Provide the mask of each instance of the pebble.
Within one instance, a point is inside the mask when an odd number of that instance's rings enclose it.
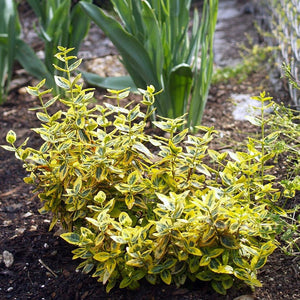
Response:
[[[233,299],[234,300],[254,300],[255,299],[254,296],[250,295],[242,295]]]
[[[12,224],[12,220],[4,220],[3,222],[3,226],[6,227],[10,226]]]
[[[17,235],[20,235],[24,233],[26,229],[25,227],[19,227],[21,228],[16,228],[16,230],[15,230]]]
[[[123,65],[120,61],[118,56],[114,55],[109,55],[107,56],[93,59],[85,63],[85,66],[88,72],[91,72],[97,74],[102,77],[114,77],[123,76],[128,74]]]
[[[14,261],[14,259],[13,254],[6,250],[4,250],[2,256],[3,261],[6,267],[8,268],[12,266]]]
[[[26,213],[21,217],[26,218],[27,218],[33,215],[31,212],[28,212]]]

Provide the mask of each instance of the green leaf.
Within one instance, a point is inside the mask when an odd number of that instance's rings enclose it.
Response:
[[[56,74],[54,77],[56,85],[60,87],[61,88],[65,89],[69,89],[70,88],[70,84],[69,80],[68,80],[65,78],[60,76],[56,76]]]
[[[69,66],[69,72],[71,72],[78,68],[82,61],[82,59],[80,59],[74,62],[74,63]]]
[[[84,143],[89,143],[90,141],[88,136],[85,130],[81,129],[78,130],[80,140]]]
[[[212,275],[214,274],[210,271],[201,271],[203,272],[199,272],[196,276],[196,278],[202,281],[211,281],[215,275]]]
[[[106,252],[99,252],[97,253],[92,257],[96,260],[100,262],[104,262],[111,258],[113,256],[110,253]]]
[[[200,260],[199,257],[195,256],[192,256],[189,260],[189,269],[191,273],[194,273],[198,271],[200,266],[202,265],[200,264],[199,263]]]
[[[49,122],[50,118],[49,120],[48,114],[47,116],[45,113],[37,112],[39,113],[36,113],[37,118],[42,122],[46,122],[45,123]]]
[[[133,272],[131,276],[131,279],[137,281],[141,279],[147,274],[145,270],[137,270]]]
[[[232,252],[234,253],[233,256],[233,261],[238,267],[243,268],[250,269],[250,266],[248,262],[244,259],[240,257],[238,252]]]
[[[223,285],[222,282],[223,281],[220,281],[212,280],[211,284],[214,290],[218,293],[224,295],[226,295],[226,290]]]
[[[245,119],[247,120],[252,124],[256,126],[259,126],[260,127],[262,123],[262,121],[256,117],[252,116],[246,116]]]
[[[220,238],[220,241],[222,245],[226,248],[231,249],[238,249],[239,247],[239,246],[236,240],[233,236],[227,235],[222,235],[218,238]]]
[[[75,194],[78,194],[80,191],[82,187],[82,179],[81,177],[77,177],[76,181],[74,183],[73,187]]]
[[[168,258],[163,264],[165,269],[169,269],[173,267],[174,267],[177,262],[177,259],[173,258]]]
[[[246,251],[247,252],[252,255],[257,256],[259,255],[259,251],[258,253],[257,249],[254,248],[243,244],[241,244],[242,249]]]
[[[208,255],[204,255],[201,259],[200,262],[200,266],[205,266],[209,265],[209,264],[211,260],[211,259]]]
[[[241,280],[246,281],[250,279],[250,276],[248,272],[243,269],[237,268],[235,270],[234,268],[234,273],[232,274],[236,275],[234,276]]]
[[[110,236],[110,238],[114,240],[116,243],[121,244],[126,244],[128,243],[123,237],[119,236]]]
[[[253,270],[262,268],[266,263],[267,261],[267,256],[258,256],[260,257],[255,256],[251,261],[251,269]]]
[[[94,264],[92,263],[87,263],[82,270],[82,273],[87,274],[94,268]]]
[[[209,248],[208,253],[207,255],[211,258],[217,257],[223,253],[224,251],[224,249],[220,248],[215,248],[217,249],[212,249],[210,250]]]
[[[33,49],[28,46],[23,40],[19,39],[17,39],[16,46],[17,47],[16,52],[16,58],[22,66],[27,72],[35,77],[39,80],[46,78],[46,83],[48,87],[53,87],[55,84],[52,74],[48,71],[45,65],[37,56],[33,50]]]
[[[138,267],[139,268],[144,266],[144,262],[140,259],[130,259],[132,260],[128,260],[126,263],[126,265],[134,267]]]
[[[169,80],[167,88],[170,94],[170,99],[172,99],[173,117],[178,117],[183,115],[186,111],[188,105],[188,101],[192,85],[193,79],[193,73],[191,68],[187,63],[183,63],[172,68],[169,75]]]
[[[195,247],[188,247],[187,250],[189,253],[197,256],[201,256],[203,255],[201,250]]]
[[[6,141],[10,144],[14,144],[16,140],[16,135],[14,131],[13,130],[9,130],[6,136]],[[15,151],[13,150],[8,150],[11,151]]]
[[[77,233],[71,232],[69,233],[64,233],[60,235],[61,237],[69,243],[75,245],[79,245],[80,241],[80,237]]]
[[[97,204],[102,204],[106,199],[106,195],[103,191],[99,191],[95,196],[94,198],[94,202],[99,203]]]
[[[133,186],[138,182],[139,178],[139,172],[137,171],[133,171],[135,172],[130,173],[127,179],[127,183],[131,186]]]
[[[168,285],[170,285],[172,280],[172,278],[170,270],[166,269],[168,270],[163,270],[160,274],[160,276],[163,282],[167,284]]]
[[[188,129],[183,129],[185,130],[180,131],[178,134],[173,137],[172,141],[175,145],[183,141],[183,140],[188,132]]]
[[[58,96],[57,96],[53,98],[48,101],[44,104],[44,107],[47,108],[49,107],[56,102],[56,100],[60,97]]]
[[[2,148],[8,151],[15,152],[16,150],[16,149],[10,146],[5,145],[1,145]]]
[[[208,266],[209,266],[210,270],[212,270],[214,272],[218,273],[217,269],[218,271],[219,267],[223,266],[222,265],[221,262],[217,259],[211,259],[211,260]]]
[[[157,276],[153,274],[147,274],[145,277],[148,282],[153,285],[156,283]]]
[[[225,265],[222,265],[218,266],[218,268],[213,270],[213,271],[217,273],[228,274],[233,274],[233,268],[229,265],[223,266]]]
[[[232,287],[234,282],[232,277],[229,276],[229,277],[223,280],[222,279],[222,284],[223,286],[226,290],[231,288]]]
[[[152,84],[160,89],[159,81],[156,76],[150,59],[148,54],[138,39],[129,33],[114,19],[106,14],[97,6],[82,1],[80,4],[83,9],[88,15],[103,31],[110,39],[115,46],[117,48],[123,59],[123,63],[133,79],[137,87],[144,87],[148,84]]]
[[[68,165],[65,163],[64,163],[60,166],[59,171],[59,177],[61,181],[63,181],[67,174],[68,170]]]
[[[127,88],[127,87],[131,87],[131,91],[136,91],[135,83],[133,81],[130,76],[109,77],[100,77],[99,75],[87,72],[82,71],[82,74],[86,82],[88,82],[90,85],[107,89],[117,90],[121,90]]]
[[[120,283],[119,288],[124,288],[128,286],[132,283],[132,281],[131,277],[125,277],[125,279],[124,277]]]
[[[273,132],[264,138],[264,141],[266,144],[270,144],[274,142],[278,139],[279,135],[279,132]]]
[[[131,226],[132,224],[132,220],[126,212],[121,212],[119,216],[119,221],[122,225],[128,227],[126,226]]]
[[[136,150],[141,153],[145,155],[149,158],[153,158],[153,154],[150,151],[145,145],[140,142],[135,142],[132,147],[135,151]]]
[[[164,266],[162,265],[156,265],[152,267],[151,267],[148,272],[148,273],[153,274],[157,274],[161,273],[164,269]]]

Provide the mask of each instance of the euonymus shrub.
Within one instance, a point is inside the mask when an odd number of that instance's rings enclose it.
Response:
[[[267,168],[263,166],[269,157],[249,139],[247,152],[221,153],[207,148],[216,132],[213,128],[196,127],[202,134],[190,135],[186,129],[180,132],[185,118],[170,119],[161,117],[154,124],[160,131],[160,135],[149,135],[145,131],[154,103],[154,89],[151,85],[145,90],[140,90],[143,96],[141,103],[145,108],[142,113],[139,105],[121,105],[122,99],[128,97],[129,91],[109,91],[117,104],[92,105],[93,92],[79,84],[80,74],[73,78],[70,73],[80,65],[80,59],[71,65],[67,64],[73,56],[68,56],[70,49],[61,48],[56,57],[65,63],[65,77],[55,77],[56,84],[65,91],[66,98],[55,97],[45,103],[42,96],[50,91],[41,91],[44,81],[33,87],[28,87],[28,92],[40,99],[41,104],[36,115],[43,125],[33,130],[45,141],[39,149],[26,148],[26,141],[19,146],[15,146],[16,136],[11,130],[7,135],[8,146],[4,146],[7,150],[14,151],[18,159],[22,159],[29,174],[25,179],[26,183],[33,184],[43,205],[40,212],[52,212],[53,217],[50,229],[58,222],[69,232],[62,234],[63,239],[79,248],[73,250],[74,258],[82,258],[79,267],[106,285],[107,293],[117,284],[121,287],[137,288],[142,277],[154,284],[162,281],[167,284],[183,285],[187,279],[209,281],[217,292],[225,294],[227,289],[231,288],[235,280],[241,280],[251,286],[261,286],[256,274],[276,247],[275,237],[277,229],[278,214],[285,213],[274,205],[279,193],[272,186],[273,177],[267,174]],[[57,100],[68,108],[49,115],[47,108]],[[205,165],[204,159],[213,162]]]

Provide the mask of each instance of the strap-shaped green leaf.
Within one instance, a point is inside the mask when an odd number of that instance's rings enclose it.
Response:
[[[172,101],[173,115],[172,117],[177,117],[182,116],[187,109],[188,100],[190,93],[193,80],[193,74],[190,66],[184,63],[176,66],[171,70],[169,77],[168,90],[170,97],[168,98]]]
[[[16,44],[17,49],[16,52],[16,58],[22,66],[28,73],[33,75],[35,77],[40,80],[46,78],[46,85],[49,87],[55,86],[54,79],[43,63],[37,56],[31,47],[24,42],[23,40],[19,39],[17,39]]]
[[[153,66],[148,54],[141,43],[132,35],[125,30],[116,20],[109,16],[96,6],[92,4],[84,2],[79,3],[88,15],[104,32],[110,39],[116,47],[123,58],[123,63],[131,76],[137,87],[145,88],[148,85],[153,84],[157,89],[161,88],[158,80],[153,69]]]
[[[130,76],[110,77],[102,77],[96,74],[95,74],[88,72],[82,72],[82,74],[84,78],[90,85],[107,89],[117,90],[121,90],[130,87],[132,92],[137,90],[134,82]]]

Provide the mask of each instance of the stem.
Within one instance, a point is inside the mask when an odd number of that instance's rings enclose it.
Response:
[[[262,150],[261,148],[262,157],[264,157],[265,153],[265,140],[264,142],[265,136],[265,128],[264,111],[264,102],[262,102],[261,115],[262,124],[261,126],[261,130],[262,144],[261,142]],[[264,179],[264,163],[262,159],[261,166],[261,182],[263,185]]]

